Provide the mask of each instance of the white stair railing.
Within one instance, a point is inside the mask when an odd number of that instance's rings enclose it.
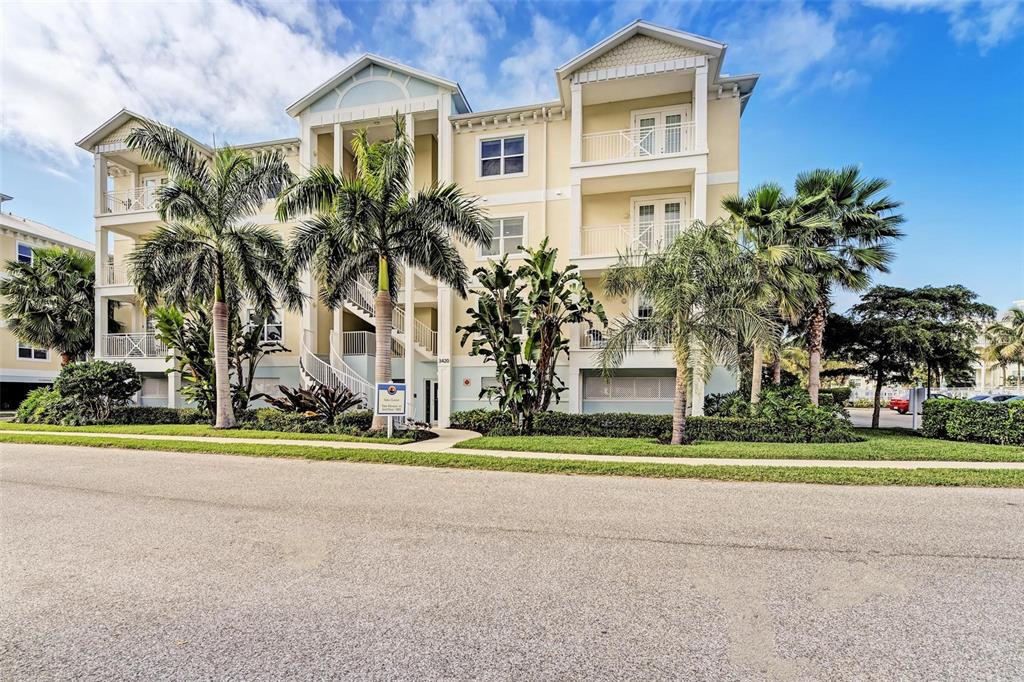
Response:
[[[311,350],[311,332],[307,329],[303,335],[300,347],[300,365],[303,372],[303,384],[306,375],[316,382],[335,389],[344,386],[354,393],[362,396],[365,403],[370,400],[371,388],[369,383],[357,376],[354,372],[350,373],[339,367],[333,367],[322,359]]]
[[[363,280],[357,280],[350,289],[346,299],[369,316],[375,315],[375,306],[376,290]],[[418,320],[414,320],[413,341],[430,354],[436,355],[437,349],[437,332]],[[397,303],[392,305],[392,328],[395,333],[405,337],[405,308]],[[394,352],[396,344],[392,346]]]
[[[418,345],[427,350],[428,354],[436,355],[437,349],[437,332],[431,329],[425,324],[418,320],[414,320],[414,342]]]

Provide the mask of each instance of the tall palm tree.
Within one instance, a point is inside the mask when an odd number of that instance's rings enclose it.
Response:
[[[0,296],[4,297],[0,312],[12,333],[20,342],[41,348],[54,349],[61,355],[62,366],[92,350],[94,339],[94,260],[92,256],[70,249],[49,248],[35,249],[31,263],[12,260],[5,263],[6,277],[0,279]]]
[[[895,212],[902,203],[882,194],[891,184],[883,178],[862,178],[857,166],[848,166],[837,170],[820,169],[800,174],[796,180],[796,198],[798,209],[808,217],[804,222],[810,226],[802,234],[802,243],[825,251],[829,256],[811,264],[809,271],[815,278],[817,289],[815,299],[807,317],[809,366],[808,389],[813,403],[817,405],[821,379],[823,337],[833,289],[837,287],[860,292],[870,285],[872,271],[886,272],[893,257],[892,242],[903,235],[898,226],[904,221],[903,216]]]
[[[301,306],[302,298],[294,268],[289,266],[284,241],[274,230],[247,222],[271,198],[293,178],[280,151],[262,151],[250,153],[228,147],[217,149],[210,156],[172,128],[146,121],[130,133],[125,144],[168,172],[169,182],[157,190],[159,216],[163,222],[129,257],[131,278],[145,306],[150,307],[162,301],[186,310],[196,299],[212,307],[217,429],[235,426],[230,383],[228,327],[234,306],[244,298],[263,315],[271,315],[278,303],[293,309]]]
[[[612,323],[599,356],[603,370],[608,374],[640,343],[671,347],[676,370],[673,413],[672,444],[685,442],[687,396],[694,372],[707,376],[717,360],[735,367],[739,337],[758,339],[762,342],[776,333],[776,326],[763,305],[771,293],[754,271],[756,267],[750,252],[743,249],[722,223],[708,225],[698,222],[681,234],[661,253],[625,254],[604,276],[606,292],[613,297],[638,295],[652,304],[650,317],[627,316]]]
[[[815,278],[806,270],[828,255],[822,250],[801,241],[799,232],[813,226],[806,221],[818,219],[815,214],[805,215],[795,210],[793,200],[785,196],[781,186],[775,183],[765,183],[752,188],[745,196],[731,195],[722,199],[722,206],[730,214],[729,222],[737,237],[750,248],[756,266],[755,271],[770,293],[765,303],[767,311],[775,316],[780,336],[786,323],[795,324],[814,301],[816,290]],[[752,363],[751,402],[759,402],[764,361],[766,350],[778,357],[777,349],[782,339],[776,336],[768,347],[760,343],[752,343]],[[781,370],[780,362],[775,365]]]
[[[392,308],[402,266],[416,267],[465,297],[470,274],[458,251],[455,240],[475,246],[490,244],[492,229],[481,208],[455,184],[439,184],[414,192],[410,180],[414,152],[401,117],[394,117],[394,138],[370,144],[365,130],[357,131],[351,144],[357,170],[351,179],[338,176],[321,165],[286,189],[278,199],[278,219],[283,219],[316,212],[295,230],[288,251],[296,268],[309,267],[319,287],[321,301],[332,309],[341,306],[349,289],[362,277],[376,283],[375,307],[376,343],[375,377],[378,384],[392,380],[391,353]],[[374,428],[384,428],[384,418],[374,417]],[[412,352],[411,343],[407,343],[407,352]],[[413,330],[405,330],[410,339]]]

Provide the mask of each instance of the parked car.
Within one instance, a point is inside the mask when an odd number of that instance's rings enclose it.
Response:
[[[1003,402],[1015,402],[1024,401],[1024,395],[1016,395]]]
[[[1002,403],[1014,398],[1015,396],[1011,394],[996,394],[989,396],[981,402],[992,403]]]
[[[889,404],[889,408],[894,410],[901,414],[907,414],[910,409],[909,398],[893,398]],[[938,399],[951,399],[952,396],[942,393],[934,393],[925,400]]]
[[[973,401],[977,401],[979,402],[984,401],[991,397],[989,394],[982,394],[969,397],[968,400]]]

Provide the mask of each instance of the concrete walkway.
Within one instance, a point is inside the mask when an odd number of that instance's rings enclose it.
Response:
[[[403,445],[317,440],[242,438],[167,435],[101,433],[78,431],[33,431],[27,430],[2,430],[0,434],[45,435],[59,435],[164,441],[168,440],[179,441],[219,443],[272,444],[325,447],[344,449],[394,449],[409,451],[515,458],[685,465],[769,466],[780,467],[835,467],[916,469],[923,468],[1024,470],[1024,462],[977,462],[943,461],[781,459],[712,458],[603,455],[564,453],[505,451],[455,447],[456,443],[480,436],[475,432],[451,429],[435,429],[438,438]]]

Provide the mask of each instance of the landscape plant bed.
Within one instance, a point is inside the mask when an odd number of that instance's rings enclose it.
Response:
[[[312,433],[260,430],[240,428],[228,430],[215,428],[206,424],[123,424],[72,426],[40,424],[25,424],[10,422],[0,422],[0,431],[63,432],[112,433],[120,434],[207,437],[296,440],[308,440],[375,443],[394,445],[399,445],[414,442],[415,438],[397,437],[392,438],[361,436],[333,433]]]
[[[954,486],[1024,488],[1024,470],[976,469],[916,469],[829,467],[809,467],[665,464],[545,459],[423,452],[394,449],[361,449],[295,445],[116,439],[56,434],[34,435],[0,433],[0,443],[73,446],[103,448],[219,454],[390,464],[440,468],[576,475],[595,475],[752,482],[804,483],[838,485]]]
[[[663,444],[654,439],[557,436],[488,436],[462,441],[455,447],[473,449],[599,455],[678,457],[685,458],[791,459],[906,461],[1024,462],[1024,448],[1007,446],[957,442],[929,439],[897,430],[883,430],[876,432],[860,428],[858,432],[865,440],[849,443],[824,443],[703,442],[678,446]]]

